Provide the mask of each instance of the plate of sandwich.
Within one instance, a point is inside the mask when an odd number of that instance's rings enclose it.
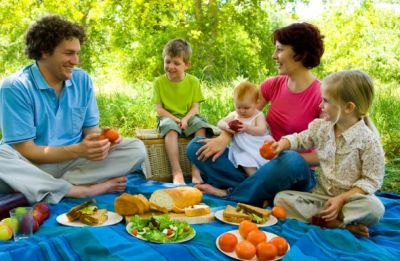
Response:
[[[265,209],[258,207],[242,203],[238,203],[236,207],[229,205],[224,209],[215,212],[215,217],[219,220],[226,223],[235,225],[239,225],[240,222],[244,220],[249,220],[255,223],[260,227],[264,227],[271,226],[277,223],[277,218],[272,215],[270,210]]]
[[[94,205],[96,203],[95,199],[92,199],[72,208],[66,213],[60,215],[56,217],[57,222],[63,225],[75,227],[94,226],[106,226],[113,225],[120,222],[122,220],[122,216],[114,212],[109,211],[106,209],[100,209]]]

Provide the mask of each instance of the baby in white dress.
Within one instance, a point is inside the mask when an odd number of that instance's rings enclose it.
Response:
[[[245,81],[237,85],[234,90],[234,95],[235,111],[231,112],[224,118],[218,122],[218,127],[223,130],[233,134],[233,139],[229,149],[229,159],[237,169],[240,165],[248,175],[252,174],[261,166],[269,161],[263,158],[262,158],[258,150],[265,140],[272,139],[267,130],[267,124],[263,112],[257,110],[257,106],[259,98],[259,92],[257,86],[249,82]],[[238,120],[242,123],[238,126],[230,126],[230,123],[235,120]]]

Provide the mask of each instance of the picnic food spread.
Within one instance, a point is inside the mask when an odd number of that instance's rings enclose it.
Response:
[[[92,204],[96,203],[97,202],[93,199],[92,199],[70,209],[71,210],[66,213],[66,216],[69,222],[73,221],[78,220],[82,223],[91,226],[93,226],[102,224],[107,221],[108,217],[107,213],[109,212],[105,209],[98,209],[98,207]]]

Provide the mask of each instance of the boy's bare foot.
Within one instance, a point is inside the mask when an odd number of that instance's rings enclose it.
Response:
[[[200,175],[201,174],[192,174],[192,183],[195,184],[203,184],[204,182]]]
[[[184,180],[183,174],[181,173],[175,173],[177,174],[173,174],[173,184],[180,185],[184,185],[186,184]]]
[[[113,192],[121,192],[125,191],[126,187],[126,182],[127,178],[126,176],[122,176],[120,177],[112,178],[104,182],[90,185],[74,185],[71,189],[65,196],[68,197],[81,198],[94,196],[106,193]]]
[[[209,194],[222,197],[227,195],[227,194],[226,190],[220,189],[217,188],[209,184],[205,183],[201,184],[198,184],[194,186],[203,192],[207,194]]]
[[[362,224],[355,224],[353,225],[347,225],[346,228],[347,229],[353,233],[358,235],[361,236],[369,238],[369,231],[368,227]]]

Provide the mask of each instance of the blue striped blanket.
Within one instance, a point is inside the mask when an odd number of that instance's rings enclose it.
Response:
[[[215,241],[220,234],[230,230],[237,229],[237,226],[222,223],[217,220],[208,224],[193,225],[196,231],[196,236],[188,242],[177,244],[163,244],[149,243],[135,238],[126,232],[124,221],[115,225],[103,227],[69,227],[58,224],[56,220],[57,216],[66,212],[72,207],[88,199],[63,199],[58,205],[50,205],[51,215],[30,239],[17,242],[9,241],[0,241],[0,261],[14,260],[155,260],[230,260],[216,248]],[[379,224],[370,228],[370,238],[360,238],[343,229],[322,229],[318,227],[289,219],[280,221],[274,226],[261,228],[264,230],[283,236],[289,241],[291,248],[283,260],[399,260],[400,254],[400,196],[395,194],[382,193],[378,195],[386,207],[385,215]],[[141,193],[148,197],[154,190],[174,186],[170,184],[144,180],[141,174],[129,174],[127,192],[132,194]],[[99,207],[113,211],[114,198],[120,194],[115,193],[95,197]],[[204,195],[203,201],[211,207],[213,211],[221,209],[232,203],[212,196]]]

